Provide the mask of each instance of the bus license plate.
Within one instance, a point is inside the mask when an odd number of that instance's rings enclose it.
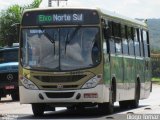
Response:
[[[5,89],[8,90],[15,89],[14,85],[9,85],[11,86],[5,86]]]
[[[84,93],[84,98],[98,98],[98,94],[96,93]]]

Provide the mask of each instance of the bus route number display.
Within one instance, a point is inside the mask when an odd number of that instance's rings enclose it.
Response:
[[[38,23],[61,23],[70,22],[68,23],[75,22],[80,23],[84,21],[84,16],[81,12],[81,14],[75,14],[77,13],[73,14],[60,14],[46,15],[40,14],[42,15],[38,15]]]

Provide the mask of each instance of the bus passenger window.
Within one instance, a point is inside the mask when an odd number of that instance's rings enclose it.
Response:
[[[121,54],[122,53],[121,40],[119,39],[115,39],[115,41],[116,53]]]
[[[108,23],[109,29],[109,40],[110,52],[111,54],[115,54],[115,46],[113,34],[113,22],[109,21]]]
[[[144,51],[145,57],[148,57],[149,55],[148,47],[147,38],[147,31],[144,31],[143,29],[143,39],[144,47]]]
[[[143,39],[142,32],[139,28],[139,36],[140,48],[142,58],[144,55],[144,50],[143,45],[144,47],[143,43]]]
[[[122,41],[122,45],[123,49],[122,47],[123,51],[123,54],[128,55],[128,45],[127,36],[126,32],[127,26],[122,25],[121,28],[121,33]]]
[[[113,23],[113,33],[114,37],[119,38],[121,37],[120,30],[120,24],[118,23]]]
[[[135,50],[135,54],[136,56],[140,56],[140,47],[138,37],[138,31],[139,30],[135,29],[134,34],[134,38]]]
[[[129,53],[132,57],[132,54],[134,57],[134,38],[133,34],[134,36],[133,30],[134,32],[133,28],[129,28],[131,31],[131,36],[128,37],[129,45]]]
[[[116,53],[121,54],[122,52],[121,39],[120,28],[120,24],[118,23],[114,23],[113,21],[113,28],[114,34],[113,32],[114,38],[115,43]]]
[[[115,54],[115,46],[114,39],[112,38],[109,39],[110,49],[110,53]]]
[[[109,21],[108,23],[109,29],[108,27],[109,31],[109,37],[113,36],[113,22]]]

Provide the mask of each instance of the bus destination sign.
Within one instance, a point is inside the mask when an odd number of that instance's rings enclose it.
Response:
[[[57,23],[58,21],[58,23],[62,22],[60,23],[67,22],[80,22],[78,23],[83,22],[84,15],[82,13],[80,14],[60,14],[46,15],[38,15],[38,20],[36,20],[40,23],[54,23],[52,22]]]
[[[48,25],[75,25],[79,24],[86,25],[98,24],[100,23],[100,19],[97,11],[95,10],[86,10],[76,9],[67,10],[69,9],[65,9],[63,10],[47,10],[33,11],[29,11],[24,14],[22,20],[22,26],[31,26]]]

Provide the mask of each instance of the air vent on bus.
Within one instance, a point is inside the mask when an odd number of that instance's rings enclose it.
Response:
[[[74,93],[75,92],[64,92],[56,93],[46,92],[46,96],[49,98],[69,98],[73,97]]]

